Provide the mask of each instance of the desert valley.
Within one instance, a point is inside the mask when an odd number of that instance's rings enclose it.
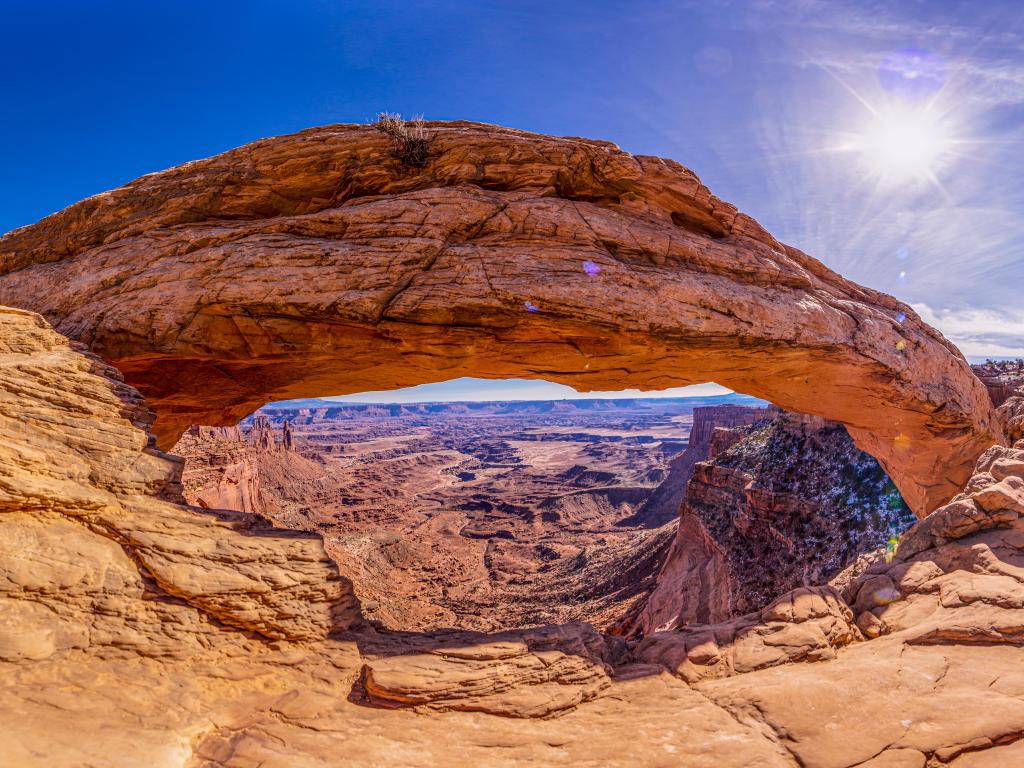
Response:
[[[187,499],[211,508],[238,508],[263,514],[283,526],[318,531],[344,574],[354,580],[365,615],[392,629],[465,628],[486,630],[588,619],[594,623],[609,622],[639,595],[655,573],[652,559],[666,545],[668,532],[630,522],[667,475],[670,461],[686,447],[694,405],[686,401],[583,401],[552,403],[450,403],[404,406],[348,406],[319,401],[266,408],[234,430],[198,429],[188,431],[174,451],[187,458],[183,478]]]
[[[894,487],[874,460],[856,450],[841,426],[785,415],[752,398],[733,397],[361,405],[312,400],[269,405],[234,428],[191,427],[173,450],[186,458],[183,479],[186,499],[197,505],[259,514],[284,527],[318,532],[343,575],[352,580],[365,618],[393,631],[456,628],[490,631],[580,620],[611,631],[638,630],[633,614],[641,614],[678,528],[678,516],[698,461],[724,454],[693,485],[689,507],[704,505],[705,521],[694,515],[686,523],[715,529],[722,551],[735,551],[731,571],[748,573],[757,562],[775,575],[755,600],[719,593],[717,614],[700,616],[705,621],[763,608],[771,599],[794,586],[828,580],[863,553],[879,548],[913,521]],[[757,509],[748,502],[750,484],[775,497],[767,508]],[[747,466],[742,482],[710,475],[729,464]],[[694,593],[728,589],[729,578],[710,584],[691,583]],[[791,562],[762,563],[782,546]],[[761,531],[753,520],[739,533],[735,518],[760,516]],[[756,451],[767,441],[772,455],[745,457],[741,450]],[[796,460],[806,463],[798,477],[790,465]],[[798,478],[816,477],[813,487]]]

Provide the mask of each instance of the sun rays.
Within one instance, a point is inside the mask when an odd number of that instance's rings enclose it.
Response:
[[[936,171],[953,156],[956,140],[951,134],[949,126],[940,116],[929,109],[899,106],[877,111],[849,147],[857,152],[868,170],[887,182],[899,183],[914,180],[928,180],[938,185]]]

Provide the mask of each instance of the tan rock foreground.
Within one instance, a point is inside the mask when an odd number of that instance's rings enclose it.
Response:
[[[267,529],[243,515],[220,515],[177,503],[176,462],[151,446],[144,403],[113,369],[73,346],[32,313],[4,308],[0,315],[0,745],[4,766],[195,768],[199,766],[595,766],[1010,766],[1020,762],[1024,729],[1024,446],[986,451],[964,495],[913,529],[893,562],[878,560],[834,588],[799,589],[758,614],[723,625],[656,634],[633,646],[578,624],[486,636],[472,633],[380,635],[358,624],[357,609],[316,539]]]
[[[230,424],[270,400],[398,387],[464,376],[546,378],[584,390],[634,388],[652,389],[713,380],[787,408],[844,422],[858,446],[879,459],[918,516],[951,498],[963,485],[977,456],[1003,436],[985,389],[956,350],[906,305],[849,282],[801,252],[781,244],[749,217],[712,195],[692,172],[667,159],[628,155],[607,142],[549,137],[474,123],[430,123],[431,151],[423,168],[396,159],[388,138],[369,126],[332,126],[267,140],[140,179],[0,238],[0,303],[39,311],[60,331],[113,362],[156,412],[159,444],[168,449],[189,423]]]

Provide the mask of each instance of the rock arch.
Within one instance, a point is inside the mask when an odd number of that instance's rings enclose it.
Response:
[[[605,142],[543,136],[478,123],[428,123],[433,149],[424,168],[408,167],[392,154],[388,138],[368,126],[330,126],[273,138],[146,177],[86,200],[0,239],[0,303],[39,311],[62,332],[113,362],[155,409],[158,441],[168,447],[189,423],[229,424],[269,400],[399,387],[463,376],[544,378],[581,389],[660,388],[713,380],[788,408],[844,422],[860,447],[878,457],[919,516],[960,491],[978,454],[1002,437],[990,400],[958,351],[903,303],[844,279],[812,258],[777,241],[752,219],[712,195],[692,172],[671,160],[630,155]]]

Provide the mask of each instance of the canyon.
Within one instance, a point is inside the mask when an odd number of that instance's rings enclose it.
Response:
[[[185,499],[198,506],[256,513],[283,527],[318,532],[341,573],[352,582],[365,617],[383,629],[420,631],[454,627],[486,631],[580,620],[614,633],[636,635],[689,623],[719,621],[763,608],[771,599],[797,586],[823,583],[856,559],[903,532],[914,519],[875,460],[856,449],[841,425],[767,408],[750,398],[734,395],[712,398],[393,405],[343,405],[314,400],[271,405],[234,428],[191,427],[172,451],[186,459],[182,477]]]
[[[686,447],[690,421],[701,400],[656,399],[496,403],[441,403],[418,406],[332,406],[327,400],[277,404],[259,411],[232,432],[210,428],[190,428],[173,450],[186,459],[183,481],[186,499],[202,506],[256,512],[285,527],[317,531],[343,574],[353,581],[365,616],[391,629],[422,630],[455,626],[481,630],[585,620],[599,627],[610,623],[647,590],[657,571],[656,562],[673,531],[632,521],[641,506],[667,475],[669,461]],[[285,449],[285,424],[293,447]]]
[[[435,148],[422,167],[406,166],[372,126],[333,126],[268,140],[132,182],[0,238],[0,720],[6,761],[15,766],[269,767],[495,765],[973,768],[1019,762],[1024,748],[1024,436],[1024,388],[997,403],[957,350],[902,303],[844,280],[709,193],[692,172],[669,160],[632,156],[605,142],[540,136],[477,123],[429,123]],[[337,502],[343,487],[321,471],[333,461],[348,490],[367,477],[344,464],[351,458],[395,470],[394,499],[412,491],[446,509],[454,499],[402,472],[401,435],[358,432],[305,452],[326,426],[312,413],[262,411],[238,429],[237,422],[270,401],[397,387],[465,375],[547,378],[585,390],[662,387],[712,380],[770,401],[790,412],[703,431],[706,448],[640,457],[641,449],[667,441],[663,422],[647,440],[622,441],[622,423],[592,442],[577,422],[546,459],[544,438],[513,441],[530,467],[548,462],[561,484],[601,480],[578,457],[619,467],[615,479],[644,485],[645,494],[602,510],[642,531],[663,530],[674,498],[682,498],[677,530],[663,541],[660,569],[623,602],[629,623],[605,632],[564,613],[544,625],[441,629],[456,604],[424,599],[419,630],[392,630],[400,603],[360,601],[360,551],[303,506],[309,492]],[[471,498],[509,459],[492,412],[488,434],[473,434],[462,414],[453,449],[434,446],[430,475],[447,449],[471,524],[502,545],[504,527],[522,518]],[[393,507],[356,500],[351,522],[377,526]],[[787,585],[778,580],[781,562],[755,559],[792,552],[796,541],[815,544],[786,563]],[[717,599],[692,607],[693,583],[718,584]],[[871,517],[899,495],[913,514]],[[193,465],[168,450],[180,439],[196,448]],[[304,490],[299,500],[268,493],[296,481]],[[894,545],[857,554],[867,542],[890,534]],[[842,477],[864,492],[832,494]],[[821,583],[810,582],[851,558],[855,561]],[[578,269],[581,258],[600,266],[596,275]],[[377,553],[396,547],[378,536]]]

